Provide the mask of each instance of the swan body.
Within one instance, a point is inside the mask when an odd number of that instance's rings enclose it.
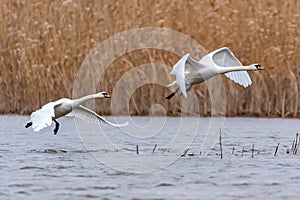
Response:
[[[51,125],[53,120],[54,121],[56,125],[54,130],[54,134],[56,134],[59,128],[59,123],[55,120],[57,119],[68,114],[74,110],[78,111],[77,110],[86,115],[92,115],[96,117],[97,117],[98,121],[117,127],[119,127],[124,126],[128,124],[127,122],[123,124],[115,124],[108,121],[99,115],[95,112],[81,105],[84,102],[91,99],[100,98],[110,98],[110,94],[109,96],[106,92],[100,92],[100,93],[88,95],[78,99],[70,100],[72,99],[63,98],[58,100],[54,102],[50,102],[46,104],[40,109],[36,111],[33,112],[30,117],[31,121],[27,123],[25,127],[27,128],[31,126],[32,126],[33,130],[37,132],[38,131],[42,129]]]
[[[259,64],[252,64],[248,66],[243,66],[241,63],[227,47],[223,47],[212,52],[203,57],[199,62],[191,58],[189,54],[184,55],[174,66],[170,74],[176,75],[176,81],[167,86],[177,85],[178,87],[175,91],[170,94],[166,99],[171,99],[180,89],[183,96],[187,98],[187,92],[190,91],[192,86],[196,84],[201,83],[217,75],[222,74],[234,81],[236,83],[244,87],[249,87],[252,83],[247,71],[252,71],[261,70],[265,69]]]

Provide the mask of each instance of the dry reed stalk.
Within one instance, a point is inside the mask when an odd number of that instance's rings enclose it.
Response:
[[[189,148],[185,150],[181,155],[181,157],[185,157],[189,149]]]
[[[140,146],[136,145],[136,154],[139,154],[139,147]]]
[[[298,149],[300,141],[300,138],[298,133],[296,133],[296,139],[294,141],[296,142],[293,142],[293,147],[292,152],[293,154],[297,154]]]
[[[293,150],[293,154],[296,154],[297,148],[298,144],[297,146],[298,140],[298,133],[296,133],[296,137],[294,146]]]
[[[295,142],[295,141],[294,139],[291,147],[291,151],[293,154],[294,150],[295,144],[294,146]]]
[[[298,138],[298,142],[295,152],[295,154],[297,154],[300,143],[300,137]]]
[[[157,146],[157,144],[155,144],[154,149],[153,147],[152,153],[154,153]]]
[[[222,145],[222,131],[220,128],[219,138],[220,152],[220,158],[222,159],[223,158]]]
[[[278,149],[279,147],[279,143],[278,143],[275,150],[274,156],[278,155],[277,154]]]

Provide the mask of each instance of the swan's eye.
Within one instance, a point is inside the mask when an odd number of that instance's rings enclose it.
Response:
[[[262,65],[258,64],[255,64],[256,67],[260,67]]]

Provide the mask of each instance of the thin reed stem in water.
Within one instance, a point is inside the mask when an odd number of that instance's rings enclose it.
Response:
[[[220,158],[222,159],[223,158],[222,145],[222,131],[220,128],[219,137],[220,151]]]
[[[185,157],[189,149],[190,148],[186,149],[182,154],[181,157]]]
[[[155,144],[154,148],[153,148],[152,152],[153,154],[157,146],[157,144]]]
[[[298,133],[296,133],[296,137],[294,146],[293,150],[293,154],[296,154],[297,150],[298,142]]]
[[[278,149],[279,147],[279,143],[278,143],[275,150],[274,156],[278,155],[277,154]]]

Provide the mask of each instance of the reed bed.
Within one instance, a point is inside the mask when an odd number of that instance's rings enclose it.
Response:
[[[249,88],[243,89],[224,78],[227,96],[227,116],[293,117],[299,117],[300,111],[299,93],[300,61],[300,2],[296,0],[267,0],[263,1],[255,0],[242,1],[238,0],[193,1],[121,0],[117,1],[105,0],[100,1],[94,0],[68,0],[62,1],[42,0],[3,0],[0,5],[0,92],[0,113],[7,113],[28,114],[45,103],[59,98],[72,96],[72,90],[77,71],[84,59],[100,42],[117,33],[139,27],[164,27],[181,32],[193,38],[209,51],[225,46],[229,47],[244,64],[259,62],[267,69],[261,73],[249,72],[254,84]],[[152,62],[170,66],[170,70],[180,57],[164,51],[152,49],[131,52],[117,59],[101,79],[98,89],[111,92],[117,80],[127,71],[138,65]],[[180,111],[180,104],[176,100],[161,103],[161,96],[165,96],[170,92],[167,88],[153,84],[148,84],[134,92],[131,101],[130,114],[137,115],[148,115],[151,104],[160,103],[165,107],[168,115],[178,115]],[[209,95],[206,84],[196,86],[201,113],[195,113],[206,116],[211,115]],[[103,114],[111,114],[110,101],[98,101],[99,112]],[[203,55],[191,55],[198,59]],[[162,74],[157,74],[157,78],[164,78]]]
[[[229,157],[238,157],[249,156],[249,154],[251,154],[251,158],[254,158],[254,154],[256,157],[260,155],[266,156],[265,155],[279,156],[278,155],[280,143],[278,141],[277,146],[271,145],[275,147],[274,154],[260,147],[261,148],[255,148],[255,144],[253,143],[251,148],[249,145],[243,146],[239,145],[240,148],[241,146],[241,150],[235,152],[235,146],[229,145],[223,145],[222,138],[222,132],[220,129],[219,140],[219,150],[217,146],[217,145],[214,147],[208,155],[209,156],[214,155],[218,155],[222,160],[224,157],[224,148],[226,151],[226,158],[228,158],[228,155],[232,155]],[[285,147],[290,146],[286,144],[284,145],[280,145],[282,146],[280,150],[280,156],[284,156],[285,154],[289,155],[287,154],[297,155],[300,144],[300,140],[299,133],[296,133],[295,138],[292,142],[291,148],[285,149]],[[186,148],[180,155],[180,157],[191,157],[195,156],[196,157],[201,156],[202,152],[200,151],[198,155],[194,152],[198,149],[194,149]],[[152,153],[163,154],[166,152],[172,151],[168,148],[159,148],[157,144],[155,144],[153,148]],[[139,144],[135,145],[136,153],[137,154],[139,154]],[[134,147],[130,148],[125,149],[132,152],[134,152]],[[149,153],[149,149],[148,149],[143,152],[144,153]],[[155,152],[156,148],[158,150]],[[227,147],[232,147],[233,148],[229,148]]]

